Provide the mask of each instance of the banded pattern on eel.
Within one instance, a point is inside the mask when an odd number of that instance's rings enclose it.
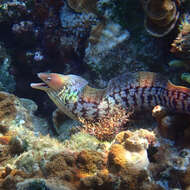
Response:
[[[135,110],[144,110],[151,109],[157,105],[161,105],[165,107],[169,110],[174,112],[185,113],[190,114],[190,89],[186,87],[181,86],[177,86],[173,84],[164,77],[158,74],[150,72],[140,72],[136,73],[129,73],[121,75],[110,80],[106,89],[99,89],[93,88],[89,86],[87,81],[80,76],[72,75],[64,75],[53,73],[39,73],[38,76],[43,82],[41,83],[32,83],[31,87],[45,91],[60,110],[73,119],[83,118],[89,120],[103,119],[106,115],[110,114],[114,114],[114,107],[121,107],[125,109],[132,108]]]

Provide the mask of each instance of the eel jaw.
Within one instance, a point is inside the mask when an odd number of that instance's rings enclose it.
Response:
[[[49,88],[47,84],[42,82],[43,83],[31,83],[30,86],[35,89],[44,90],[42,91],[47,91]]]

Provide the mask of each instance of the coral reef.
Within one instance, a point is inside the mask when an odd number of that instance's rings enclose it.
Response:
[[[189,113],[189,89],[183,85],[189,85],[189,37],[190,3],[186,0],[71,0],[1,0],[0,5],[0,129],[0,190],[105,190],[121,190],[125,189],[136,190],[167,190],[171,189],[186,190],[190,188],[190,142],[190,121],[189,116],[183,113]],[[78,112],[80,122],[71,120],[59,110],[54,111],[55,107],[44,94],[30,88],[31,81],[36,81],[36,74],[43,71],[50,73],[73,74],[84,77],[87,81],[78,76],[76,82],[83,81],[82,85],[90,84],[84,91],[72,84],[72,89],[84,92],[82,98],[76,106],[77,92],[66,90],[66,94],[58,95],[67,106],[70,100],[74,102],[72,109],[72,113]],[[141,72],[140,76],[133,73],[139,71],[151,71],[161,73],[168,76],[172,82],[181,86],[176,86],[155,74]],[[108,93],[108,99],[100,104],[104,93]],[[118,78],[114,78],[122,73],[127,73]],[[104,114],[108,109],[110,114]],[[125,108],[121,104],[125,101]],[[103,91],[97,88],[105,88]],[[140,111],[138,105],[142,105]],[[40,84],[45,88],[45,84]],[[123,88],[127,84],[127,88]],[[82,109],[81,105],[85,105]]]
[[[128,188],[132,190],[145,190],[149,189],[162,190],[167,189],[165,184],[168,183],[168,187],[179,187],[174,182],[171,174],[175,172],[178,177],[178,182],[183,188],[189,185],[188,180],[189,170],[185,168],[189,168],[189,159],[190,155],[188,149],[184,149],[179,151],[172,144],[167,142],[151,129],[138,129],[134,125],[131,130],[123,131],[116,135],[112,142],[100,142],[94,137],[82,132],[72,135],[70,139],[59,141],[52,136],[40,134],[37,125],[42,126],[42,121],[37,117],[32,114],[37,108],[33,101],[25,99],[19,99],[14,97],[17,101],[17,106],[15,110],[17,117],[10,118],[9,128],[5,130],[1,130],[2,135],[0,139],[5,140],[1,145],[0,189],[8,190],[9,189],[31,189],[35,188],[54,189],[76,189],[80,190],[97,189],[108,189],[112,190],[116,189],[120,190]],[[154,109],[153,114],[156,118],[159,125],[164,118],[168,116],[168,112],[163,108],[158,106]],[[170,176],[166,180],[163,176]],[[33,131],[38,129],[38,133]],[[144,125],[141,121],[141,127]]]

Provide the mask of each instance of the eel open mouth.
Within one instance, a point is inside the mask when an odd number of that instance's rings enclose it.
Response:
[[[37,89],[44,90],[44,91],[48,89],[49,88],[47,84],[42,82],[43,83],[31,83],[30,86],[35,89]]]
[[[45,81],[48,81],[50,77],[49,78],[49,74],[45,73],[38,73],[37,76],[44,82],[38,83],[31,83],[30,86],[35,89],[44,90],[42,91],[47,91],[49,88],[48,83],[47,85]]]

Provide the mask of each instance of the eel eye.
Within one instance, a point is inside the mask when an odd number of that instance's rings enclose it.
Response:
[[[46,82],[47,82],[51,81],[51,77],[49,77],[51,76],[47,77]]]

